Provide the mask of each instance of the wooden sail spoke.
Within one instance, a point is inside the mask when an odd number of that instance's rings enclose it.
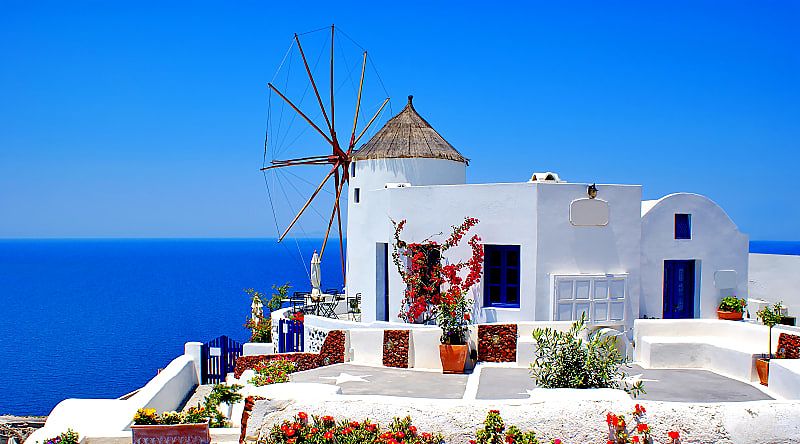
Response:
[[[355,140],[355,134],[357,129],[357,125],[362,95],[364,80],[366,64],[367,64],[367,52],[364,50],[363,57],[362,67],[358,91],[356,107],[351,135],[349,142],[348,150],[353,147]]]
[[[299,39],[299,37],[296,33],[294,36],[296,42],[308,76],[312,87],[325,120],[329,131],[332,131],[332,126],[323,103],[314,79],[309,66]]]
[[[337,210],[339,207],[339,202],[341,195],[342,189],[345,182],[340,180],[338,170],[338,168],[335,173],[335,183],[336,193],[333,210],[330,217],[321,249],[319,256],[322,258],[327,244],[330,232],[334,219],[337,214]]]
[[[390,98],[387,97],[384,101],[380,107],[367,124],[356,139],[351,143],[348,150],[349,155],[352,151],[352,150],[367,131],[380,114],[384,107],[389,102]]]
[[[281,98],[285,101],[302,117],[321,135],[332,145],[334,144],[333,140],[326,134],[308,117],[289,99],[280,92],[272,83],[268,83],[268,87],[278,94]]]
[[[322,181],[310,197],[306,202],[280,237],[278,242],[282,241],[300,217],[320,191],[327,181],[335,172],[338,172],[338,165],[335,165]]]

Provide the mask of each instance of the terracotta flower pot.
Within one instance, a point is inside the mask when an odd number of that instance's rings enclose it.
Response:
[[[756,360],[756,368],[760,381],[761,385],[768,386],[769,364],[769,359],[760,358]]]
[[[717,310],[718,319],[725,320],[739,321],[743,319],[743,312],[733,312],[729,311]]]
[[[158,425],[132,425],[132,444],[138,444],[162,443],[177,444],[210,444],[211,440],[210,436],[209,423],[192,424]]]
[[[468,351],[468,345],[453,345],[439,344],[440,353],[440,357],[443,369],[443,373],[463,373],[464,371],[465,363]]]

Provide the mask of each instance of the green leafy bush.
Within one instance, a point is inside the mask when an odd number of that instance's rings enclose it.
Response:
[[[286,359],[275,359],[261,362],[254,368],[255,376],[248,381],[255,385],[260,386],[272,384],[289,382],[289,374],[296,370],[296,364]]]
[[[235,385],[216,384],[209,395],[205,397],[203,404],[190,407],[184,412],[164,412],[160,414],[153,408],[141,408],[134,414],[133,421],[135,425],[160,425],[193,424],[209,422],[211,428],[224,427],[229,427],[230,425],[225,416],[218,409],[220,403],[224,402],[231,405],[242,400],[242,396],[239,392],[244,386],[233,384]]]
[[[727,296],[722,299],[718,307],[720,311],[734,312],[739,313],[743,313],[748,301],[744,299],[739,299],[734,296]]]
[[[782,313],[783,308],[782,301],[776,303],[772,306],[766,306],[757,312],[757,317],[761,320],[763,324],[769,327],[769,351],[768,356],[772,358],[772,328],[779,323],[780,323],[783,318]]]
[[[622,389],[634,396],[645,393],[641,380],[630,386],[624,379],[626,375],[622,369],[628,359],[619,352],[614,337],[604,337],[596,332],[589,334],[585,340],[580,337],[586,326],[586,317],[585,312],[578,321],[574,322],[568,332],[562,332],[549,328],[534,330],[533,337],[537,345],[537,355],[531,366],[531,373],[538,386],[544,388],[609,388]]]
[[[490,410],[487,415],[482,429],[477,430],[475,444],[504,444],[508,443],[523,444],[539,444],[539,441],[533,431],[523,432],[520,429],[513,425],[506,430],[505,424],[498,410]]]
[[[68,431],[62,433],[56,437],[46,440],[44,444],[78,444],[80,441],[79,434],[71,429],[66,430]]]

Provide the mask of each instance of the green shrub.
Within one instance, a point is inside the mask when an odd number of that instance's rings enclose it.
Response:
[[[477,430],[475,444],[504,444],[508,443],[523,444],[539,444],[539,441],[533,431],[523,432],[520,429],[513,425],[506,430],[504,422],[498,410],[490,410],[487,415],[482,429]]]
[[[626,375],[621,367],[627,364],[627,358],[618,350],[615,338],[602,336],[596,332],[589,334],[586,340],[580,338],[581,332],[585,330],[586,318],[585,312],[578,321],[574,322],[568,332],[562,332],[549,328],[534,330],[533,337],[537,345],[537,355],[531,366],[531,373],[538,386],[544,388],[609,388],[622,389],[634,396],[645,393],[641,380],[630,386],[624,379]]]
[[[739,299],[734,296],[727,296],[722,299],[719,305],[719,310],[724,311],[740,313],[743,313],[748,301],[744,299]]]
[[[260,386],[272,384],[289,382],[289,374],[296,370],[296,364],[286,359],[276,359],[260,362],[254,369],[256,375],[248,381],[255,385]]]

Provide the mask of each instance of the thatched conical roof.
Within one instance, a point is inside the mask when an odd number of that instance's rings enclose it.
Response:
[[[430,158],[451,160],[468,164],[468,160],[463,156],[451,145],[423,118],[416,111],[412,102],[413,96],[408,96],[408,102],[401,112],[392,118],[367,142],[352,156],[354,160],[393,158]]]

